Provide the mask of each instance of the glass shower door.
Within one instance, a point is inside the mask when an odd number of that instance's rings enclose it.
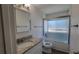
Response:
[[[64,18],[59,18],[47,20],[44,20],[44,35],[51,40],[54,41],[66,43],[68,44],[69,38],[68,40],[69,32],[69,17],[62,17]]]

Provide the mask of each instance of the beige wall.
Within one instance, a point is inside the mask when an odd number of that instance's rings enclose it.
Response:
[[[71,52],[79,52],[79,28],[73,27],[71,27],[71,35],[70,44],[70,48]],[[72,5],[71,10],[71,26],[74,25],[78,24],[79,26],[79,5]]]

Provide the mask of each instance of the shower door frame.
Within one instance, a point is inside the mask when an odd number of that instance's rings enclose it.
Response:
[[[64,17],[69,17],[69,28],[68,28],[68,46],[69,48],[68,49],[70,51],[70,32],[71,32],[71,16],[70,15],[67,15],[67,16],[60,16],[55,18],[64,18]],[[44,20],[46,20],[46,19],[43,19],[43,36],[45,36],[45,33],[44,33]],[[48,29],[48,26],[47,29]],[[47,20],[48,21],[48,20]]]

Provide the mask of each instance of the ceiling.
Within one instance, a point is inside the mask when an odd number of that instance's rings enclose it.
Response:
[[[52,6],[54,6],[54,4],[33,4],[33,6],[38,7],[36,8],[42,9]]]
[[[35,5],[35,7],[40,9],[43,13],[47,14],[59,12],[70,9],[70,6],[72,5],[66,4],[33,4],[34,7]]]

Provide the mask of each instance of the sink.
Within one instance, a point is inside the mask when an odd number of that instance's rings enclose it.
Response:
[[[39,42],[40,42],[40,40],[33,38],[26,40],[22,43],[18,44],[17,45],[17,53],[24,53],[22,52],[27,51],[31,48],[36,44]]]

